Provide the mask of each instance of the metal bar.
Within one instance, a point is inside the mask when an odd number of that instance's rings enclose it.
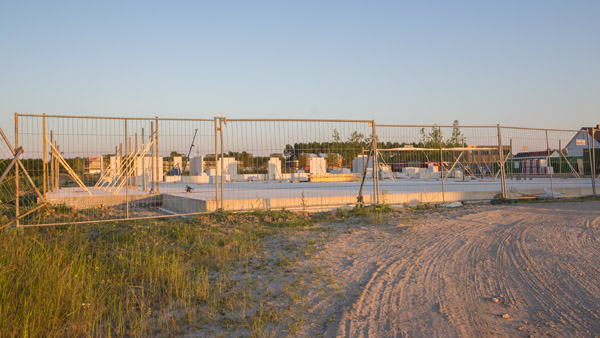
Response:
[[[563,141],[559,139],[559,173],[559,177],[561,178],[563,177],[562,172],[562,142],[560,141]]]
[[[55,189],[55,177],[54,170],[55,172],[54,164],[55,166],[55,161],[54,157],[53,152],[50,152],[50,190],[54,191]],[[53,141],[53,130],[50,130],[50,136],[51,144]]]
[[[22,148],[18,148],[17,151],[12,160],[9,164],[5,169],[3,173],[0,177],[0,183],[2,182],[7,175],[10,170],[15,164],[18,160],[19,156],[21,155],[23,151]]]
[[[505,172],[504,164],[505,160],[503,152],[502,141],[501,127],[498,123],[497,125],[498,147],[498,151],[500,162],[499,160],[500,168],[501,184],[501,188],[502,198],[506,199],[507,197],[505,181]]]
[[[1,127],[0,129],[0,133],[2,136],[5,142],[6,143],[13,154],[14,156],[15,152],[15,151],[7,137],[3,131]]]
[[[545,134],[546,138],[547,150],[547,157],[548,167],[552,169],[552,170],[549,169],[550,175],[551,189],[553,199],[554,197],[554,191],[553,176],[553,172],[552,174],[553,169],[551,165],[550,158],[550,151],[548,135],[548,130],[546,130]]]
[[[47,172],[46,174],[47,169],[46,158],[47,154],[46,143],[45,141],[46,137],[46,118],[44,113],[42,118],[43,124],[43,136],[42,140],[43,148],[43,195],[45,198],[47,190],[46,188],[47,182]]]
[[[112,116],[114,117],[98,116],[85,116],[63,115],[46,115],[47,118],[55,118],[78,119],[90,119],[113,120],[123,120],[128,119],[126,120],[149,121],[154,121],[158,118],[126,117],[120,117]],[[213,120],[209,119],[205,119],[183,118],[159,118],[157,120],[178,121],[192,121],[209,122]],[[28,117],[41,117],[44,115],[38,114],[19,114],[19,116]]]
[[[129,153],[122,162],[123,164],[120,166],[124,169],[119,172],[115,181],[114,179],[114,183],[109,185],[107,188],[110,193],[113,189],[118,188],[113,194],[115,194],[122,189],[124,185],[125,179],[121,179],[128,176],[125,175],[130,175],[134,167],[134,162],[136,166],[141,157],[139,156],[136,157],[137,154]],[[145,157],[146,154],[150,149],[154,142],[153,140],[147,144],[145,148],[140,150],[141,152],[141,156]],[[122,146],[122,143],[119,145]]]
[[[357,204],[362,206],[364,202],[364,199],[362,193],[364,185],[368,170],[368,165],[373,152],[373,146],[371,145],[369,152],[367,156],[366,165],[363,161],[363,173],[358,197],[357,198]],[[360,153],[364,153],[364,151]]]
[[[574,174],[576,178],[581,178],[581,177],[577,172],[575,169],[568,160],[561,152],[560,155],[560,156],[565,159],[565,161],[570,168],[573,173]]]
[[[218,138],[217,133],[218,129],[217,122],[217,117],[214,117],[214,130],[215,144],[214,142],[215,150],[214,154],[215,164],[215,207],[218,205],[219,201],[219,186],[217,174],[217,160],[218,154],[217,156],[218,148]]]
[[[80,221],[70,222],[56,223],[34,224],[30,224],[22,225],[22,227],[38,227],[68,225],[99,224],[97,223],[119,222],[124,221],[139,220],[158,219],[179,217],[210,214],[211,212],[207,211],[205,212],[200,212],[181,214],[176,214],[160,215],[139,217],[127,218],[106,219],[100,220]]]
[[[590,138],[589,131],[586,131],[588,147],[589,162],[590,170],[590,175],[592,182],[592,188],[593,196],[596,196],[596,190],[595,173],[593,172],[592,163],[592,155]],[[593,137],[592,140],[593,142]]]
[[[439,128],[453,128],[458,126],[452,125],[413,125],[391,124],[378,124],[378,127],[383,128]],[[496,126],[482,125],[474,125],[468,126],[460,125],[460,128],[496,128]]]
[[[372,120],[346,120],[324,119],[230,119],[226,119],[231,122],[337,122],[360,123],[367,123],[371,124]]]
[[[454,162],[450,169],[448,171],[447,175],[445,175],[445,178],[447,178],[458,163],[459,161],[462,157],[464,153],[464,151],[460,153],[458,157]],[[444,178],[443,174],[442,177]],[[463,176],[464,178],[464,175]]]
[[[20,208],[19,187],[19,172],[18,167],[19,166],[15,167],[15,195],[16,201],[15,199],[16,226],[19,227],[20,225],[19,218]],[[18,149],[18,113],[15,112],[14,116],[15,118],[15,148]]]
[[[125,166],[125,173],[126,201],[126,217],[128,220],[129,216],[129,183],[130,185],[129,178],[129,167]],[[125,143],[126,153],[128,157],[132,157],[130,156],[131,146],[131,139],[128,140],[128,121],[126,118],[124,121]],[[115,194],[117,193],[119,192],[115,192]]]
[[[47,210],[50,211],[50,209],[44,197],[35,185],[34,181],[32,179],[25,168],[22,162],[18,158],[17,162],[23,171],[24,174],[32,186],[37,195],[45,206],[46,206]]]
[[[185,164],[184,164],[182,169],[181,167],[181,174],[179,175],[183,176],[184,172],[188,165],[191,154],[192,149],[194,146],[194,144],[198,130],[196,127],[195,132],[192,141],[192,142],[188,151]],[[191,174],[191,169],[190,171],[190,176]]]
[[[593,193],[595,197],[596,195],[596,160],[595,155],[596,151],[595,142],[595,128],[592,128],[592,134],[591,139],[593,143],[593,148],[591,162],[592,160],[592,164],[591,168],[592,172],[591,174],[593,182]]]
[[[58,190],[60,187],[60,164],[58,159],[54,154],[54,152],[52,152],[55,163],[54,165],[55,169],[54,175],[55,175],[54,179],[55,183],[55,190]],[[57,140],[54,140],[54,145],[58,150]]]
[[[542,131],[549,130],[547,131],[567,132],[578,132],[581,130],[561,129],[554,129],[548,128],[550,129],[540,128],[518,127],[510,126],[509,126],[502,126],[503,129],[508,129],[523,130]],[[460,127],[463,128],[462,124]]]
[[[125,171],[124,168],[130,160],[130,155],[123,156],[123,143],[121,142],[119,143],[118,158],[118,163],[115,174],[110,183],[107,179],[108,186],[104,187],[103,184],[99,185],[105,189],[103,190],[111,191],[118,185],[120,185]]]
[[[174,121],[190,121],[209,122],[213,119],[175,118],[163,118],[119,117],[115,116],[111,117],[101,116],[86,116],[64,115],[45,115],[49,118],[62,118],[85,119],[112,119],[121,120],[126,119],[130,120],[151,121],[157,120]],[[283,122],[338,122],[361,123],[368,123],[372,120],[368,120],[318,119],[227,119],[232,122],[264,121]],[[378,124],[378,127],[447,127],[451,128],[456,126],[450,125],[413,125],[391,124]],[[547,130],[542,128],[517,127],[509,126],[503,126],[503,128],[511,129],[534,130]],[[460,128],[495,128],[495,126],[477,125],[467,126],[461,125]],[[562,129],[546,129],[552,131],[577,132],[580,130]],[[19,116],[28,117],[41,117],[44,115],[38,114],[19,114]]]
[[[110,175],[110,170],[105,170],[102,167],[102,173],[99,179],[94,186],[94,188],[102,187],[104,184],[104,182],[108,183],[107,177]],[[109,168],[110,169],[110,165]]]
[[[71,176],[78,185],[83,189],[90,195],[93,195],[85,185],[79,178],[76,173],[75,173],[55,147],[51,143],[52,150],[55,154],[56,157]],[[51,142],[47,139],[46,140],[47,142]]]
[[[135,187],[136,191],[138,187],[138,175],[137,164],[134,170]],[[135,136],[135,154],[139,153],[138,152],[138,135],[136,131]]]
[[[154,144],[151,149],[151,192],[154,193],[155,170],[154,149]],[[151,129],[151,134],[150,138],[154,141],[154,121],[150,121]]]
[[[37,188],[35,184],[22,163],[18,158],[17,162],[23,171],[24,174],[32,186],[38,196],[42,201],[48,210],[50,210],[46,203],[45,198],[40,192]],[[14,149],[3,131],[1,127],[0,129],[0,133],[2,136],[6,144],[13,155],[14,156],[18,155],[17,154],[17,150]],[[0,179],[1,183],[2,179]]]
[[[378,152],[395,151],[434,151],[438,149],[434,148],[423,148],[409,147],[406,147],[402,148],[391,148],[379,149]],[[447,151],[462,151],[485,150],[496,150],[499,148],[495,147],[479,147],[475,148],[471,147],[453,147],[451,148],[443,148]]]
[[[374,175],[376,190],[376,204],[380,204],[380,198],[379,200],[380,193],[379,188],[380,168],[378,148],[378,139],[376,129],[376,124],[374,120],[372,122],[372,136],[374,140]]]
[[[45,206],[45,203],[34,208],[19,216],[19,217],[12,220],[6,224],[0,226],[0,230],[5,228],[25,217],[28,215],[33,213],[41,208]],[[21,227],[23,227],[22,224]]]
[[[146,191],[146,185],[145,172],[146,174],[145,167],[145,155],[142,159],[142,183],[143,191]],[[141,131],[141,145],[143,149],[144,147],[144,141],[145,143],[144,134],[144,128],[142,128]]]
[[[441,179],[442,191],[442,200],[445,204],[445,187],[444,172],[443,165],[444,167],[443,161],[443,157],[442,142],[440,141],[439,149],[440,151],[440,168],[442,180]]]
[[[372,172],[373,184],[373,196],[372,200],[377,204],[377,198],[376,200],[377,195],[376,178],[376,158],[377,154],[375,145],[376,141],[374,137],[372,138],[371,147],[371,152],[369,152],[373,154],[373,168]]]
[[[223,143],[223,118],[219,118],[219,122],[220,144],[221,155],[220,168],[220,179],[221,188],[220,195],[221,193],[220,206],[221,210],[223,210],[224,192],[224,164]]]
[[[509,151],[510,157],[510,176],[511,180],[513,179],[514,163],[513,146],[513,141],[511,137],[510,142],[510,147]]]
[[[139,154],[135,154],[135,155],[130,157],[133,161],[129,161],[127,165],[125,167],[124,173],[121,175],[128,177],[130,176],[134,169],[138,164],[142,157],[143,159],[154,142],[154,139],[152,142],[147,145],[145,149],[143,149],[139,156],[134,156]],[[126,180],[122,180],[119,184],[115,186],[116,190],[112,193],[115,195],[118,194],[125,184]],[[112,191],[112,188],[111,190],[108,191]]]
[[[160,195],[160,173],[162,172],[162,168],[160,168],[158,163],[159,163],[158,159],[159,155],[159,124],[158,122],[159,120],[157,116],[155,119],[156,126],[155,133],[155,151],[156,155],[155,160],[156,161],[155,168],[157,170],[156,179],[156,193]]]

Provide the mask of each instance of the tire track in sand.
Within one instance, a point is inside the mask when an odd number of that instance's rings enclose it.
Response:
[[[350,337],[406,337],[527,336],[531,334],[560,337],[600,335],[600,241],[600,203],[588,202],[498,207],[484,206],[474,213],[463,210],[449,210],[445,216],[433,215],[411,225],[404,235],[379,236],[379,240],[370,244],[368,252],[357,252],[355,266],[363,269],[348,269],[346,277],[360,276],[362,287],[356,301],[346,306],[335,330],[328,331],[327,336]],[[352,246],[360,251],[360,241],[355,241]],[[369,261],[372,269],[365,273],[364,269]]]

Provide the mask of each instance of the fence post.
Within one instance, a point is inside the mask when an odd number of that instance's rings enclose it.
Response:
[[[588,150],[589,158],[590,174],[592,181],[592,188],[593,196],[596,196],[596,187],[595,166],[595,147],[592,147],[592,143],[596,144],[595,143],[594,133],[596,129],[592,128],[592,134],[591,139],[588,131],[587,135],[588,139]]]
[[[133,171],[134,175],[134,189],[138,190],[138,169],[137,162],[134,162],[134,167]],[[135,152],[136,158],[138,158],[137,153],[138,155],[138,135],[136,131],[135,133]]]
[[[596,160],[595,135],[596,129],[593,128],[592,135],[592,141],[594,145],[592,154],[593,160],[594,179],[594,184],[595,186],[596,174],[597,170],[596,165]],[[594,194],[595,196],[595,193]]]
[[[141,169],[142,175],[142,185],[144,193],[147,189],[146,190],[146,185],[145,172],[146,174],[145,167],[145,155],[142,159],[142,171]],[[141,128],[141,146],[143,150],[145,148],[144,129],[145,128]]]
[[[50,173],[49,190],[54,191],[55,189],[55,169],[54,164],[55,166],[54,154],[52,151],[50,154]],[[50,130],[50,143],[53,144],[53,130]]]
[[[43,146],[43,195],[42,195],[45,199],[46,195],[47,174],[46,172],[47,170],[46,157],[46,122],[45,113],[43,113],[42,122],[43,120],[43,140],[42,138]]]
[[[156,115],[155,120],[156,125],[155,134],[155,144],[156,142],[155,153],[156,157],[155,158],[155,168],[157,172],[156,177],[156,185],[157,189],[155,193],[160,194],[159,180],[160,180],[160,173],[162,170],[162,168],[159,168],[158,162],[159,152],[159,129],[158,118]]]
[[[562,180],[563,175],[562,170],[562,140],[559,139],[559,166],[558,164],[559,170],[559,176]]]
[[[513,173],[515,168],[514,165],[513,146],[513,140],[511,137],[510,139],[509,153],[510,155],[510,178],[512,181],[514,177]]]
[[[130,182],[129,177],[129,171],[127,167],[124,168],[126,175],[127,175],[125,179],[127,181],[125,182],[126,188],[126,217],[128,220],[129,216],[129,186]],[[125,150],[126,158],[129,158],[129,154],[131,150],[131,145],[130,141],[128,144],[128,120],[124,118],[125,128]]]
[[[593,196],[596,196],[595,174],[593,171],[592,164],[592,156],[591,145],[589,131],[588,129],[586,132],[588,148],[589,162],[591,181],[592,179],[592,188]],[[593,136],[593,132],[592,130],[592,134]],[[592,141],[594,140],[592,137]]]
[[[440,139],[440,146],[439,144],[440,154],[440,170],[441,174],[442,194],[442,200],[444,204],[445,202],[445,185],[444,178],[443,159],[443,149],[442,142]]]
[[[505,180],[505,174],[504,159],[503,155],[502,142],[501,127],[498,123],[497,125],[498,139],[498,146],[499,160],[500,168],[501,186],[502,198],[507,198]]]
[[[377,204],[379,204],[379,168],[378,155],[377,142],[378,142],[376,134],[376,125],[374,120],[371,121],[372,131],[373,153],[373,183],[375,202]]]
[[[214,117],[214,135],[215,139],[214,143],[215,149],[214,155],[215,179],[215,212],[218,208],[219,198],[219,185],[217,173],[217,166],[218,160],[217,162],[218,154],[217,156],[218,148],[218,137],[217,133],[218,129],[217,122],[217,117]]]
[[[221,193],[220,204],[220,209],[223,210],[224,196],[223,198],[224,190],[224,164],[223,143],[223,129],[222,131],[223,123],[223,117],[219,117],[219,122],[220,144],[220,150],[221,155],[220,170],[220,177],[221,183],[220,181],[221,188],[220,195]]]
[[[546,141],[547,147],[547,157],[548,167],[552,169],[551,171],[549,168],[550,173],[550,177],[551,187],[552,196],[554,199],[554,193],[553,176],[553,172],[552,174],[553,169],[550,162],[550,151],[548,135],[548,130],[545,130]]]
[[[154,194],[154,176],[155,172],[154,167],[154,147],[156,147],[156,142],[154,142],[151,147],[150,154],[150,175],[148,184],[150,187],[150,192]],[[149,140],[150,138],[153,142],[155,140],[154,137],[154,121],[150,121],[150,135]]]
[[[15,218],[16,222],[15,223],[16,227],[19,227],[20,225],[19,217],[20,215],[19,186],[19,168],[17,164],[15,167],[14,165],[15,171],[15,198],[16,196],[15,205]],[[18,141],[18,113],[15,112],[14,117],[15,115],[15,149],[18,149],[19,146]]]

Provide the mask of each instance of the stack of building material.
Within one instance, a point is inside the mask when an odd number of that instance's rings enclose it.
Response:
[[[553,173],[553,169],[550,165],[549,167],[546,159],[529,159],[523,161],[523,174],[532,175],[548,175]]]

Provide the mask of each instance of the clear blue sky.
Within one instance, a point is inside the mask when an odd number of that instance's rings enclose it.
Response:
[[[205,117],[267,117],[375,119],[380,123],[425,124],[449,124],[457,118],[462,124],[496,124],[543,127],[576,128],[600,123],[600,1],[541,1],[269,1],[153,1],[69,1],[1,1],[0,6],[0,121],[3,129],[12,129],[12,112],[116,116]]]

